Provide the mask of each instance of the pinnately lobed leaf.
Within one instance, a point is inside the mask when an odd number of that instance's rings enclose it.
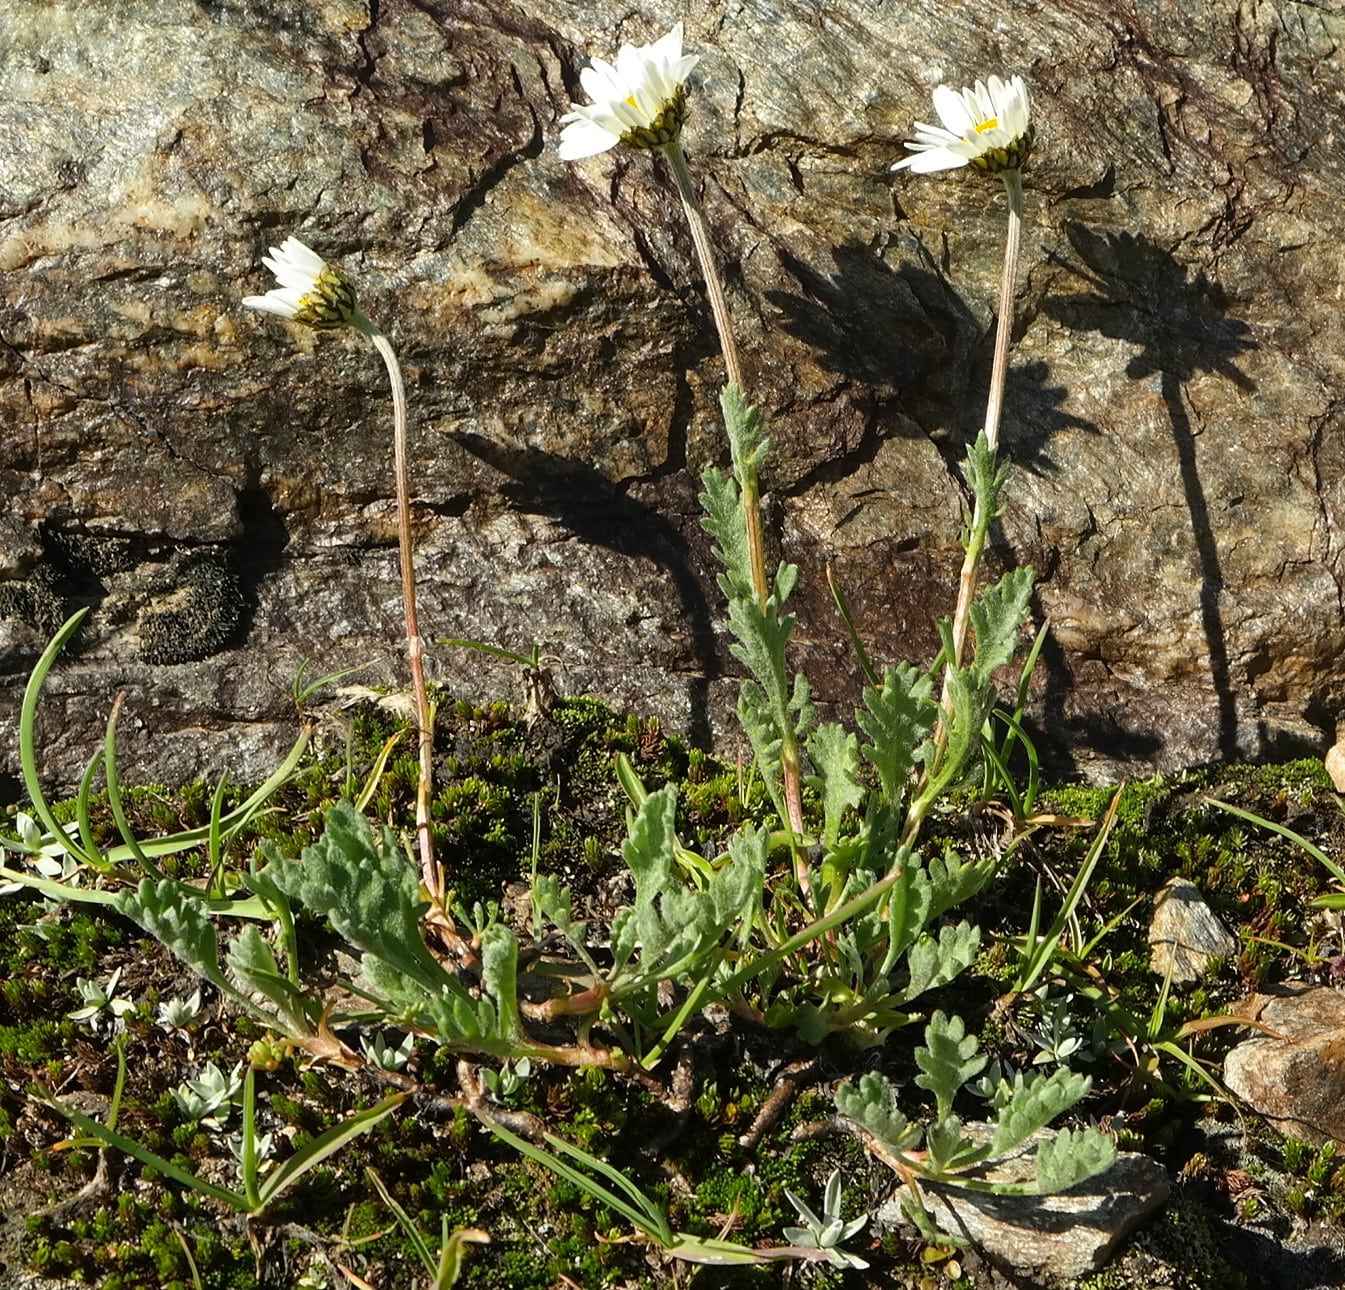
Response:
[[[1034,570],[1030,567],[1021,567],[1010,571],[997,583],[985,589],[970,608],[971,622],[976,644],[971,670],[976,684],[983,685],[989,682],[995,670],[1011,661],[1018,646],[1020,629],[1027,617],[1034,584]]]
[[[863,692],[864,708],[856,711],[856,721],[872,742],[863,746],[862,751],[878,773],[884,799],[893,806],[901,801],[919,748],[932,726],[936,713],[930,701],[934,682],[928,675],[906,664],[886,668],[882,688],[868,687]]]
[[[1048,1076],[1017,1073],[1007,1102],[1000,1111],[991,1145],[992,1154],[1001,1155],[1011,1150],[1079,1101],[1087,1094],[1091,1082],[1087,1077],[1060,1066]]]
[[[217,937],[202,900],[187,894],[178,883],[170,879],[154,880],[145,877],[134,892],[120,894],[113,904],[118,911],[138,924],[202,977],[228,993],[233,993],[220,968]]]
[[[967,1035],[964,1021],[958,1016],[949,1017],[940,1011],[934,1011],[926,1027],[926,1046],[917,1048],[915,1056],[922,1073],[914,1078],[917,1084],[934,1094],[937,1100],[936,1118],[941,1121],[950,1118],[953,1097],[966,1081],[979,1073],[986,1064],[986,1056],[977,1053],[978,1041],[974,1035]]]
[[[817,782],[821,789],[824,814],[823,843],[829,847],[836,844],[844,811],[858,806],[863,799],[863,792],[858,779],[858,741],[856,736],[835,723],[825,723],[817,728],[808,740],[807,747],[809,755],[818,772]]]
[[[877,1072],[869,1072],[860,1077],[858,1083],[848,1080],[842,1082],[835,1091],[835,1102],[839,1112],[860,1125],[891,1152],[900,1152],[914,1148],[920,1141],[922,1131],[918,1125],[912,1125],[904,1114],[895,1107],[891,1083]]]
[[[927,991],[945,985],[968,967],[975,958],[980,942],[980,928],[963,920],[960,924],[940,927],[938,936],[923,935],[911,945],[907,956],[909,983],[901,998],[907,1004]],[[975,1046],[974,1036],[970,1042]]]
[[[1109,1168],[1116,1159],[1115,1143],[1099,1130],[1089,1127],[1078,1130],[1063,1130],[1040,1144],[1036,1156],[1036,1178],[1035,1191],[1039,1194],[1050,1194],[1065,1190]]]
[[[384,830],[377,837],[363,816],[348,802],[340,802],[329,810],[323,835],[315,845],[304,848],[301,863],[290,862],[272,850],[265,872],[288,899],[328,918],[337,932],[352,945],[376,957],[433,993],[440,990],[451,980],[427,948],[420,933],[420,919],[429,903],[421,899],[418,874],[390,831]]]

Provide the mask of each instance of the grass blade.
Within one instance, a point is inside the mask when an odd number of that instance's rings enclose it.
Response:
[[[46,1102],[85,1133],[106,1146],[112,1147],[184,1186],[227,1205],[241,1212],[248,1211],[247,1198],[242,1194],[213,1184],[181,1168],[133,1140],[122,1135],[51,1097]]]
[[[166,876],[161,869],[148,858],[141,849],[124,809],[116,758],[116,730],[117,722],[126,694],[121,691],[114,701],[106,726],[104,750],[104,762],[106,786],[109,803],[116,825],[131,855],[146,873],[160,880]]]
[[[405,1091],[392,1095],[374,1106],[351,1116],[311,1141],[282,1164],[266,1180],[259,1191],[261,1211],[306,1173],[343,1147],[355,1137],[369,1130],[402,1104],[411,1095]]]
[[[667,1248],[675,1239],[666,1218],[629,1180],[617,1175],[624,1190],[634,1193],[638,1200],[635,1204],[616,1194],[597,1180],[560,1157],[514,1134],[495,1121],[486,1121],[490,1131],[525,1156],[561,1177],[626,1219],[635,1227]],[[596,1159],[551,1134],[545,1134],[548,1145],[567,1148],[569,1152],[591,1166],[602,1165]],[[603,1172],[615,1174],[609,1167],[603,1165]]]
[[[77,843],[56,819],[43,794],[37,767],[35,729],[36,712],[42,688],[49,673],[57,658],[81,625],[88,612],[88,608],[80,610],[66,621],[49,643],[30,674],[21,706],[19,725],[19,739],[21,771],[26,792],[36,814],[54,838],[62,839],[64,847],[77,859],[98,869],[102,856],[89,857],[81,843]]]
[[[105,874],[112,872],[115,867],[111,862],[102,857],[94,835],[91,812],[91,801],[93,781],[102,763],[103,755],[100,751],[92,758],[81,779],[76,800],[76,817],[80,835],[88,862],[98,871]]]
[[[428,1273],[433,1277],[437,1270],[437,1261],[434,1254],[420,1229],[391,1194],[373,1167],[365,1167],[365,1177],[392,1213],[395,1220]]]
[[[1345,870],[1308,839],[1283,825],[1278,824],[1217,798],[1206,797],[1206,803],[1274,833],[1302,848],[1305,852],[1324,866],[1341,885],[1345,886]]]

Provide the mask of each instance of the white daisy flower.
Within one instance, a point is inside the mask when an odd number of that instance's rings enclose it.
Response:
[[[916,173],[931,173],[971,165],[995,173],[1022,168],[1032,143],[1028,90],[1021,76],[1015,75],[1007,84],[995,75],[959,92],[942,85],[933,90],[934,106],[943,126],[916,122],[916,139],[904,145],[916,154],[897,162],[891,169],[909,168]]]
[[[291,236],[279,247],[271,248],[270,257],[263,257],[263,264],[272,271],[279,285],[264,295],[244,297],[242,303],[247,306],[320,329],[351,325],[360,317],[353,288],[343,270],[328,263],[299,239]]]
[[[569,162],[603,152],[622,142],[641,148],[663,147],[677,138],[686,115],[686,78],[699,60],[698,56],[682,54],[683,26],[680,22],[666,35],[647,47],[624,44],[618,52],[615,66],[597,58],[580,73],[581,84],[593,101],[590,105],[572,105],[573,111],[562,118],[563,130],[557,147],[560,158]]]

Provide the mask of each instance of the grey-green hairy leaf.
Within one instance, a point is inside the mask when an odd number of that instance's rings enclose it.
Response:
[[[863,791],[859,784],[859,740],[842,726],[829,722],[815,729],[808,741],[808,755],[818,771],[816,783],[822,792],[822,845],[834,846],[841,831],[841,820],[846,811],[862,802]]]
[[[221,971],[217,938],[202,899],[188,894],[180,884],[170,879],[155,880],[144,878],[135,891],[119,894],[113,904],[118,911],[138,924],[202,977],[228,993],[234,992]]]
[[[945,1115],[930,1123],[926,1129],[927,1167],[930,1172],[936,1174],[947,1174],[978,1164],[988,1156],[988,1148],[979,1146],[973,1138],[964,1132],[963,1122],[956,1115]]]
[[[978,861],[964,861],[949,848],[942,857],[932,857],[925,871],[930,885],[930,919],[963,902],[980,890],[994,875],[998,864],[993,854]]]
[[[384,829],[377,836],[352,804],[342,801],[329,810],[323,835],[315,845],[304,848],[301,863],[287,861],[274,851],[264,872],[287,898],[326,918],[348,943],[381,959],[401,973],[417,980],[430,992],[442,989],[449,977],[429,951],[420,934],[420,920],[429,903],[421,899],[418,875],[393,833]]]
[[[627,989],[694,969],[696,963],[714,950],[730,926],[751,922],[764,882],[768,838],[764,831],[742,830],[731,841],[728,858],[701,890],[691,884],[675,864],[675,788],[670,785],[647,796],[633,822],[622,852],[634,876],[636,888],[635,907],[614,919],[612,941],[616,973],[639,951],[639,963],[627,982]]]
[[[226,958],[229,967],[244,988],[262,996],[271,1003],[290,1034],[296,1037],[312,1033],[304,1011],[302,995],[282,972],[270,947],[255,924],[247,924],[230,945]]]
[[[1002,1155],[1016,1147],[1084,1097],[1091,1085],[1089,1078],[1060,1066],[1048,1076],[1017,1073],[1009,1097],[999,1114],[991,1144],[991,1154]]]
[[[1088,1127],[1080,1130],[1063,1130],[1039,1144],[1036,1155],[1036,1178],[1035,1189],[1038,1194],[1050,1194],[1065,1190],[1109,1168],[1116,1159],[1116,1147],[1112,1140],[1095,1128]]]
[[[974,1035],[967,1035],[964,1021],[958,1016],[949,1017],[940,1011],[934,1011],[926,1028],[926,1046],[916,1048],[915,1057],[922,1072],[914,1078],[916,1083],[935,1095],[937,1102],[936,1119],[942,1121],[950,1117],[953,1097],[965,1082],[983,1070],[987,1059],[978,1053],[978,1041]]]
[[[861,1126],[893,1153],[912,1149],[918,1145],[922,1132],[918,1125],[912,1125],[904,1114],[896,1108],[891,1084],[886,1078],[874,1072],[869,1072],[860,1077],[857,1083],[846,1079],[837,1087],[834,1096],[838,1111]]]
[[[770,443],[765,434],[764,422],[757,408],[748,402],[741,390],[733,384],[728,384],[721,390],[720,401],[735,472],[741,477],[757,469],[769,451]]]
[[[861,751],[877,771],[884,799],[895,805],[905,796],[908,779],[923,741],[931,728],[936,714],[930,700],[934,683],[929,675],[905,664],[886,668],[882,688],[867,687],[863,693],[864,708],[856,711],[856,721],[872,742],[864,745]]]
[[[702,526],[716,542],[714,553],[724,567],[720,580],[721,588],[730,600],[753,597],[751,555],[739,488],[735,480],[711,466],[702,473],[703,491],[699,498],[704,511]]]
[[[974,684],[983,685],[989,683],[995,670],[1011,661],[1018,646],[1021,627],[1028,615],[1031,595],[1034,585],[1034,572],[1029,566],[1010,570],[998,583],[986,588],[972,605],[970,611],[975,647],[971,668]]]
[[[980,928],[964,921],[956,925],[948,925],[939,929],[938,937],[923,935],[910,946],[907,955],[909,982],[902,994],[903,1002],[910,1002],[926,992],[946,984],[962,972],[974,961],[980,942]]]

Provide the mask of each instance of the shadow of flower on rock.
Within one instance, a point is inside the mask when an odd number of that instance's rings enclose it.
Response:
[[[768,292],[768,299],[781,311],[783,328],[818,353],[823,367],[843,377],[875,387],[879,391],[895,391],[910,422],[925,428],[955,476],[960,477],[967,450],[983,422],[994,328],[981,323],[935,266],[905,263],[895,268],[870,246],[847,242],[831,250],[835,271],[830,273],[807,264],[787,250],[779,252],[780,263],[799,285],[798,293]],[[1048,385],[1049,366],[1038,361],[1012,367],[1008,388],[1003,441],[1015,465],[1046,475],[1056,469],[1047,449],[1051,439],[1066,428],[1098,432],[1091,423],[1062,410],[1066,389]]]
[[[799,292],[769,291],[766,298],[781,312],[783,329],[815,351],[823,368],[847,378],[884,389],[904,389],[947,360],[961,322],[957,315],[963,308],[937,275],[892,266],[870,246],[854,242],[832,248],[833,273],[814,267],[784,247],[778,251],[779,263],[798,285]],[[936,294],[921,290],[921,277],[938,286]]]
[[[1059,467],[1048,446],[1063,431],[1074,429],[1093,435],[1101,433],[1095,424],[1066,410],[1065,404],[1068,393],[1066,386],[1049,384],[1051,373],[1050,365],[1040,359],[1011,367],[1005,393],[1005,409],[1002,422],[1001,451],[1014,468],[1020,468],[1041,476],[1055,475]]]
[[[503,444],[474,433],[457,432],[451,436],[466,452],[513,481],[499,487],[499,496],[514,509],[525,514],[545,515],[562,523],[582,541],[626,557],[644,557],[665,570],[680,603],[696,675],[688,677],[690,714],[687,737],[695,747],[711,747],[711,731],[708,712],[708,682],[722,672],[717,658],[713,618],[704,590],[692,571],[690,545],[685,534],[668,517],[628,494],[598,471],[571,459],[534,448]]]
[[[1217,707],[1218,752],[1225,760],[1237,757],[1239,749],[1236,702],[1220,605],[1223,582],[1219,550],[1211,525],[1209,508],[1197,465],[1193,426],[1184,387],[1200,373],[1218,374],[1246,392],[1256,387],[1234,360],[1257,347],[1246,323],[1227,315],[1227,299],[1220,285],[1201,271],[1194,273],[1150,239],[1128,233],[1099,233],[1078,224],[1066,224],[1066,232],[1075,258],[1061,263],[1090,287],[1086,293],[1045,297],[1042,310],[1074,330],[1090,330],[1140,347],[1127,366],[1127,375],[1139,381],[1157,374],[1171,425],[1184,496],[1190,518],[1200,576],[1199,609]]]

